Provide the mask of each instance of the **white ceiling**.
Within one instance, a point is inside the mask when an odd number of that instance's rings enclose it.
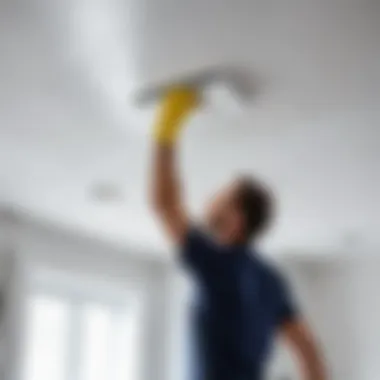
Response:
[[[245,69],[258,86],[256,99],[237,117],[214,114],[199,116],[188,130],[184,140],[183,173],[190,203],[196,212],[217,185],[237,171],[257,173],[275,187],[280,203],[280,217],[269,243],[280,249],[299,248],[306,252],[335,247],[348,239],[359,239],[363,245],[379,246],[380,182],[380,2],[375,0],[257,0],[253,1],[201,0],[188,1],[172,0],[3,0],[0,4],[0,117],[0,181],[3,201],[22,208],[31,214],[113,240],[162,247],[163,240],[147,210],[146,193],[149,156],[149,142],[144,114],[134,108],[130,95],[136,84],[147,83],[209,65],[235,64]],[[112,202],[97,202],[91,194],[91,187],[100,182],[109,182],[119,187],[123,196]]]

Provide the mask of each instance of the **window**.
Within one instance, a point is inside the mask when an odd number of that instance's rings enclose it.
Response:
[[[45,379],[58,380],[64,380],[65,354],[67,347],[67,333],[68,309],[67,305],[53,298],[37,296],[29,302],[28,309],[29,320],[28,327],[29,335],[27,343],[28,351],[26,366],[26,374],[25,379],[30,380],[41,380]]]
[[[48,291],[39,289],[30,293],[27,306],[27,330],[24,375],[22,380],[140,380],[141,346],[141,299],[135,295],[128,298],[128,293],[122,292],[109,293],[109,298],[104,291],[98,301],[95,294],[81,293],[80,285],[75,286],[71,283],[69,291],[61,291],[65,288],[60,284],[59,291],[54,291],[50,286]]]

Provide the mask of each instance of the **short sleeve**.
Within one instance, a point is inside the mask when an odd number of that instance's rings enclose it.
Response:
[[[297,310],[296,303],[290,289],[288,282],[283,278],[279,278],[278,281],[279,288],[278,289],[278,298],[279,304],[278,302],[279,308],[278,306],[277,321],[278,325],[282,325],[284,323],[292,321],[299,315]]]
[[[204,278],[210,277],[215,269],[215,262],[217,261],[218,253],[218,246],[207,234],[200,230],[192,227],[188,232],[181,248],[181,260],[188,269],[195,274]]]

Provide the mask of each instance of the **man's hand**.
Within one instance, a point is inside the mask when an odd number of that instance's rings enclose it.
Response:
[[[327,374],[326,374],[322,356],[319,352],[317,345],[309,329],[305,323],[298,320],[286,322],[281,328],[281,332],[286,341],[294,352],[299,360],[304,372],[304,380],[327,380]]]
[[[187,116],[189,116],[190,112],[195,109],[199,101],[199,97],[197,92],[191,88],[185,87],[177,87],[167,92],[162,101],[162,104],[158,113],[154,131],[156,140],[159,144],[172,145],[176,142],[179,133]]]
[[[168,92],[164,98],[161,105],[154,128],[155,148],[153,159],[153,180],[152,199],[154,208],[162,223],[175,243],[181,243],[185,237],[188,227],[188,216],[184,209],[180,192],[180,187],[176,176],[175,163],[175,144],[185,120],[196,107],[198,105],[199,99],[197,92],[190,88],[178,87]]]

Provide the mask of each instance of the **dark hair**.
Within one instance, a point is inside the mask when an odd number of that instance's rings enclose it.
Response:
[[[254,238],[265,230],[271,220],[273,214],[274,202],[272,194],[269,191],[262,183],[254,179],[243,177],[238,180],[237,200],[238,205],[244,216],[245,222],[245,226],[247,238]]]

